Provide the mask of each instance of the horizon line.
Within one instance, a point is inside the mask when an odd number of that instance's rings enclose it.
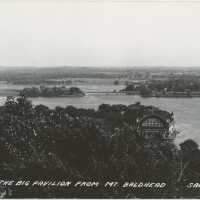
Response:
[[[183,64],[182,66],[176,65],[169,65],[171,66],[165,65],[140,65],[130,66],[120,65],[122,66],[116,65],[48,65],[41,65],[43,66],[37,65],[15,65],[9,65],[3,66],[5,65],[0,65],[0,68],[59,68],[75,67],[92,68],[139,68],[150,68],[157,67],[168,68],[172,67],[179,68],[199,68],[200,66],[200,65],[191,65],[193,66],[188,65],[184,66]]]

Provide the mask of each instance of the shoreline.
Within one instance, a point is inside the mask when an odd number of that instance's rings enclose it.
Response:
[[[89,95],[108,95],[125,96],[138,96],[145,99],[150,98],[158,98],[156,99],[165,98],[171,98],[175,99],[175,98],[179,99],[182,98],[187,99],[196,98],[200,98],[200,94],[199,96],[193,95],[195,96],[190,95],[192,96],[166,96],[168,95],[164,96],[142,96],[138,94],[131,94],[123,92],[110,92],[104,91],[106,92],[85,92],[85,95],[74,95],[56,96],[46,96],[30,97],[27,98],[58,98],[75,97],[83,97]],[[2,89],[4,90],[0,90],[0,97],[14,96],[17,97],[19,96],[19,90],[6,89],[8,90]]]

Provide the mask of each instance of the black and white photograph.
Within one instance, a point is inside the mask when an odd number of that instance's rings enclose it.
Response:
[[[200,198],[200,25],[200,0],[38,0],[0,0],[0,198],[11,199],[148,199],[169,199]]]

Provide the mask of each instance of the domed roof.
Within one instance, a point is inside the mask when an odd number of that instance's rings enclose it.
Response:
[[[156,119],[158,121],[156,122],[161,122],[165,128],[168,124],[166,120],[167,119],[165,119],[159,115],[154,114],[150,114],[145,116],[140,120],[138,125],[139,125],[140,128],[144,122],[145,124],[145,121],[152,119]],[[153,128],[155,126],[156,128],[156,124],[154,122],[154,126],[152,123]],[[157,126],[159,126],[158,123]]]

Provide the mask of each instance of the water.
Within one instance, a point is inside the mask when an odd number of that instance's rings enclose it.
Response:
[[[48,106],[51,108],[58,106],[66,107],[64,106],[72,105],[79,108],[92,108],[97,109],[99,105],[103,103],[110,104],[123,104],[127,105],[132,104],[139,101],[145,105],[153,105],[170,112],[174,111],[176,125],[176,129],[181,132],[177,137],[176,142],[179,143],[189,138],[193,139],[200,144],[200,98],[142,98],[138,96],[120,95],[108,94],[110,95],[102,94],[88,94],[84,97],[74,97],[44,98],[40,97],[31,99],[34,105],[43,104]],[[105,91],[111,91],[115,90],[119,91],[121,89],[125,87],[121,85],[116,86],[112,85],[76,85],[86,92]],[[0,104],[3,104],[5,101],[5,96],[0,99]]]
[[[123,104],[127,105],[135,103],[139,101],[145,105],[153,105],[170,112],[174,112],[175,119],[176,125],[176,129],[181,132],[177,137],[176,142],[177,144],[189,138],[193,139],[200,144],[200,99],[198,98],[142,98],[138,96],[118,95],[113,95],[93,94],[89,94],[84,97],[76,98],[78,97],[64,98],[31,98],[32,102],[36,105],[40,104],[44,104],[52,108],[58,105],[64,107],[70,105],[80,108],[93,108],[97,109],[99,105],[103,103],[110,104]]]

